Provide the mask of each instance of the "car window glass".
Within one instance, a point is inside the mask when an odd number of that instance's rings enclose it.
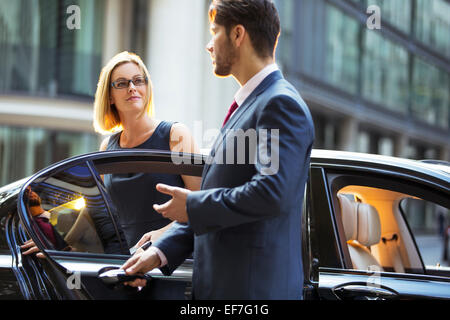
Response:
[[[172,196],[161,193],[156,190],[156,183],[162,183],[173,186],[184,187],[184,182],[179,174],[163,173],[152,167],[152,163],[148,162],[148,168],[144,163],[139,167],[123,163],[119,166],[111,166],[109,171],[107,170],[102,171],[102,175],[105,188],[105,192],[110,200],[110,206],[116,212],[118,224],[123,231],[128,244],[130,248],[134,247],[145,233],[152,232],[152,237],[151,241],[153,242],[169,228],[172,221],[156,212],[153,207],[154,204],[162,204],[170,200]]]
[[[108,200],[105,201],[105,194],[97,187],[98,175],[84,163],[82,163],[41,178],[37,179],[25,190],[24,199],[34,229],[48,249],[79,252],[121,254],[129,254],[123,233],[117,225],[113,217],[114,213],[108,206]]]
[[[442,214],[446,221],[448,217],[448,209],[441,207],[436,204],[422,200],[414,195],[390,189],[357,185],[348,185],[339,189],[337,193],[337,198],[340,211],[340,218],[342,226],[340,236],[348,253],[347,258],[351,263],[349,268],[368,271],[375,270],[388,272],[407,273],[424,273],[424,267],[420,256],[424,259],[424,264],[439,264],[444,265],[442,261],[443,241],[437,235],[439,216]],[[419,246],[419,252],[415,244]]]
[[[450,231],[450,210],[434,203],[419,199],[411,198],[407,198],[400,201],[400,206],[403,213],[415,238],[416,243],[421,255],[425,268],[430,268],[438,266],[449,266],[449,241],[448,239]]]

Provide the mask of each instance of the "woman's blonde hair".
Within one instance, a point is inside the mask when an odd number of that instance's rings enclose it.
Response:
[[[112,57],[103,68],[100,74],[95,95],[94,110],[94,119],[93,123],[95,131],[102,134],[106,134],[119,131],[123,129],[119,115],[115,105],[111,105],[110,101],[111,75],[114,69],[120,65],[127,63],[134,63],[141,68],[148,80],[147,89],[147,94],[144,101],[145,108],[140,116],[144,115],[145,113],[150,117],[152,117],[154,113],[152,85],[149,73],[145,65],[139,56],[131,52],[124,51]]]

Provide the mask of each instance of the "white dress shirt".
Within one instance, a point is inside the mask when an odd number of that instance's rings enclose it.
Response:
[[[276,63],[268,65],[261,70],[256,74],[241,87],[235,94],[234,99],[238,105],[240,107],[250,95],[268,75],[275,71],[279,69]],[[236,113],[234,111],[230,118]]]

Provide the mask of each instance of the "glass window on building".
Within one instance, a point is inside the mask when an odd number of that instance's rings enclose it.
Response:
[[[438,152],[439,151],[435,148],[430,147],[426,149],[424,155],[424,159],[438,159],[439,157]]]
[[[427,145],[423,143],[416,141],[410,141],[406,149],[407,157],[408,158],[419,160],[430,159],[439,159],[440,155],[438,148],[433,146]]]
[[[97,136],[90,133],[86,133],[55,131],[38,128],[30,128],[2,126],[0,129],[0,187],[33,174],[42,169],[56,162],[66,158],[98,150],[99,140]]]
[[[283,65],[291,62],[291,56],[293,40],[293,32],[294,24],[293,19],[295,11],[295,4],[294,0],[277,0],[275,4],[279,13],[280,19],[281,28],[281,32],[277,46],[276,53],[276,60],[280,62],[283,69],[287,69],[287,66]]]
[[[315,136],[313,147],[313,148],[318,149],[324,149],[325,142],[323,141],[325,140],[324,133],[324,128],[326,123],[326,119],[323,115],[319,114],[316,114],[312,113],[313,122],[314,126]]]
[[[401,113],[407,113],[408,109],[409,86],[408,77],[408,54],[405,49],[389,41],[383,37],[375,30],[364,30],[363,50],[362,91],[362,96],[366,99],[388,109]]]
[[[370,149],[370,136],[368,132],[364,131],[360,131],[357,136],[357,146],[356,150],[357,152],[368,153]]]
[[[450,75],[444,71],[437,68],[432,65],[427,63],[421,58],[415,57],[413,63],[413,88],[412,111],[412,116],[417,119],[421,120],[428,123],[445,129],[449,128],[450,89]]]
[[[380,8],[381,20],[383,25],[383,21],[388,21],[391,25],[404,32],[410,35],[411,29],[411,16],[412,0],[400,0],[402,1],[394,0],[364,0],[366,8],[372,5],[376,5]]]
[[[357,21],[331,5],[327,5],[326,14],[326,46],[325,71],[323,77],[330,83],[350,93],[356,94],[358,87],[358,67],[359,47],[358,43],[359,25]]]
[[[415,22],[415,35],[417,39],[425,44],[432,46],[436,51],[450,58],[450,37],[449,33],[450,27],[450,3],[445,0],[416,0],[417,2]]]
[[[336,124],[336,120],[322,114],[315,113],[311,116],[313,116],[315,132],[315,138],[313,148],[320,149],[326,149],[335,150],[337,149],[339,134],[338,126]]]
[[[377,154],[389,156],[394,156],[394,140],[392,137],[384,135],[377,131],[371,131],[364,129],[360,129],[357,136],[356,141],[356,151],[366,153]]]
[[[132,33],[131,31],[130,35],[130,46],[129,51],[133,52],[142,57],[147,57],[147,43],[149,24],[148,14],[149,10],[149,0],[133,0],[131,26]]]
[[[0,92],[48,96],[52,97],[59,94],[70,95],[93,96],[101,67],[101,54],[102,46],[104,1],[78,0],[52,0],[16,1],[0,0],[0,45],[2,56],[0,63]],[[74,10],[70,10],[72,6],[76,6]]]
[[[325,124],[324,131],[323,129],[324,147],[326,149],[336,149],[338,136],[337,127],[335,123],[328,120]]]
[[[390,156],[394,156],[394,142],[392,138],[388,137],[381,137],[378,142],[378,154],[383,155]]]

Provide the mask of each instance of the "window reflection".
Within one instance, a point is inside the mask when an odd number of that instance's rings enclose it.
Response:
[[[52,249],[61,250],[67,250],[79,252],[121,254],[129,254],[124,236],[111,216],[115,214],[110,211],[88,167],[84,163],[57,173],[37,183],[32,184],[30,192],[25,194],[29,213],[35,222],[34,228],[45,238],[44,242]]]
[[[43,209],[41,197],[29,186],[25,191],[25,196],[28,200],[28,208],[29,212],[32,217],[34,223],[38,230],[43,234],[45,238],[56,250],[70,251],[73,249],[67,243],[61,235],[55,228],[53,223],[51,221],[54,216],[48,211]]]
[[[325,79],[340,88],[352,93],[356,93],[358,86],[358,64],[359,48],[358,41],[359,25],[357,21],[344,14],[339,10],[334,7],[329,5],[326,11],[327,18],[326,43],[326,59],[325,63],[326,67]]]

